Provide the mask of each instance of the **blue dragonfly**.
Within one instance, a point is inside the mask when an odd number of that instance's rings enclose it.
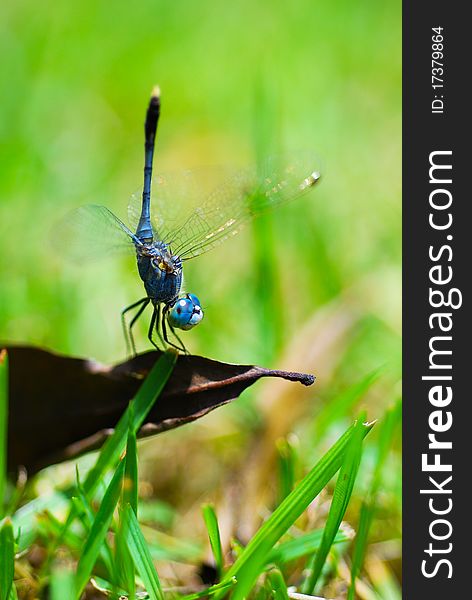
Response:
[[[105,206],[85,205],[71,212],[58,227],[59,237],[55,240],[62,250],[82,262],[116,252],[134,252],[140,277],[147,295],[122,310],[122,323],[127,347],[136,355],[133,327],[148,305],[153,309],[148,331],[148,339],[154,347],[159,348],[154,338],[156,333],[164,348],[167,344],[186,353],[185,347],[175,330],[190,330],[203,320],[203,311],[196,294],[183,292],[183,266],[187,261],[204,253],[240,231],[245,223],[279,205],[307,193],[320,180],[320,173],[314,169],[312,156],[287,163],[275,156],[254,169],[247,169],[227,175],[215,188],[208,187],[208,182],[213,180],[205,170],[184,172],[173,177],[160,176],[152,179],[153,154],[161,104],[159,91],[157,87],[152,94],[145,119],[145,153],[144,182],[142,193],[133,194],[128,210],[129,227]],[[186,213],[183,206],[190,196],[195,206]],[[154,209],[151,213],[151,186],[155,189],[153,201]],[[126,315],[134,309],[134,314],[127,325]],[[169,339],[169,329],[175,340]]]

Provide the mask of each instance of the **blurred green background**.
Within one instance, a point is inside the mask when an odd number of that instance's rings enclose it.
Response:
[[[223,519],[224,539],[233,531],[246,540],[272,499],[276,444],[287,438],[298,450],[303,469],[309,469],[364,406],[370,419],[379,418],[399,394],[401,311],[401,7],[399,2],[279,0],[233,3],[137,0],[132,3],[83,0],[66,2],[20,0],[1,6],[0,29],[0,341],[31,344],[111,363],[126,358],[119,317],[121,309],[144,295],[133,259],[74,265],[55,254],[50,241],[52,224],[69,210],[85,203],[104,203],[124,219],[129,198],[142,182],[144,113],[153,84],[159,83],[163,95],[155,164],[156,172],[214,164],[240,167],[272,147],[312,149],[321,160],[323,178],[316,191],[264,217],[218,249],[186,264],[186,288],[200,296],[206,316],[199,328],[182,334],[189,350],[215,359],[311,372],[319,378],[312,389],[276,381],[260,384],[234,404],[196,423],[141,443],[141,502],[156,497],[169,501],[180,513],[172,534],[206,539],[200,516],[201,501],[213,498]],[[378,580],[380,559],[398,576],[400,553],[400,449],[398,440],[388,457],[372,539],[369,578],[379,591],[377,598],[399,598],[391,576]],[[378,436],[376,427],[369,437],[357,490],[346,518],[355,527],[371,474]],[[74,479],[74,469],[60,466],[35,482],[37,496]],[[246,516],[227,517],[235,480],[240,486],[236,495]],[[146,317],[138,334],[138,349],[148,349]],[[161,565],[159,574],[172,580],[171,566]],[[323,499],[313,514],[324,522]]]

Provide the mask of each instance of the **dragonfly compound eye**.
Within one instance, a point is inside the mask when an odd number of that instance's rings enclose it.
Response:
[[[171,327],[184,330],[188,330],[197,325],[203,318],[203,311],[201,308],[198,298],[192,294],[186,294],[185,296],[178,299],[172,307],[168,315],[168,321]]]

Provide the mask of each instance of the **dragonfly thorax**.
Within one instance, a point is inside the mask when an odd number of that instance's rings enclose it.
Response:
[[[168,245],[161,241],[157,241],[137,246],[137,256],[149,259],[153,268],[171,274],[177,274],[182,272],[182,263],[180,259],[177,255],[173,255]]]
[[[168,245],[161,241],[157,241],[136,246],[137,261],[139,273],[147,293],[154,303],[170,303],[177,297],[180,291],[182,280],[182,263],[180,259],[177,255],[173,255]]]

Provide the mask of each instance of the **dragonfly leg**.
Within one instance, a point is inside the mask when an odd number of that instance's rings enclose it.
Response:
[[[160,330],[161,320],[161,306],[160,304],[156,306],[156,315],[155,326],[155,330],[163,347],[165,348],[165,342],[163,338]]]
[[[155,328],[158,312],[158,307],[154,306],[153,307],[153,311],[152,315],[148,332],[148,338],[152,345],[158,350],[160,350],[159,348],[153,339],[153,333]]]
[[[143,302],[141,306],[130,322],[128,327],[129,337],[131,344],[132,351],[134,357],[136,354],[136,350],[134,338],[132,331],[132,329],[135,323],[141,315],[151,300],[147,297]]]
[[[128,355],[130,352],[134,355],[132,356],[136,355],[136,350],[134,340],[131,329],[137,319],[142,313],[144,309],[149,302],[149,298],[145,297],[134,303],[125,308],[121,313],[121,318],[123,331],[125,339],[127,351]],[[133,318],[129,326],[127,326],[125,317],[126,313],[142,304],[141,307]]]
[[[174,328],[169,324],[169,327],[172,333],[175,337],[181,346],[181,348],[184,353],[184,354],[188,355],[189,353],[184,344],[180,338],[177,334]]]
[[[161,322],[163,335],[165,342],[169,345],[177,349],[178,350],[182,351],[186,354],[189,354],[185,346],[179,337],[175,332],[174,328],[169,324],[170,329],[180,345],[180,347],[169,340],[167,332],[166,320],[167,314],[170,309],[170,305],[166,305],[163,311]]]

